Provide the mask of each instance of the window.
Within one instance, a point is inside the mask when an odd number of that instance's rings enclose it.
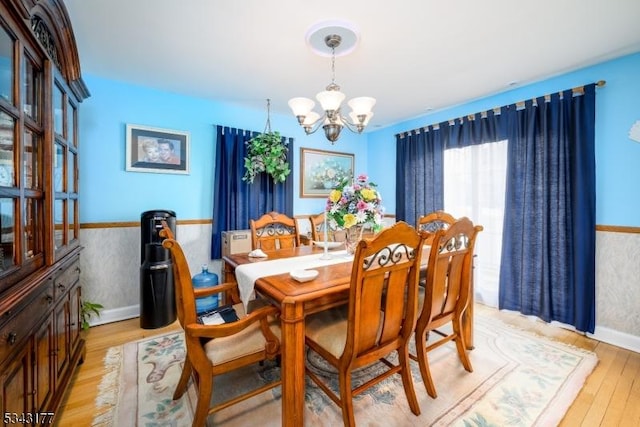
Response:
[[[507,140],[453,149],[444,150],[444,209],[455,217],[467,216],[476,224],[482,225],[484,229],[477,237],[475,249],[476,257],[475,261],[474,284],[477,300],[489,305],[498,307],[498,293],[502,239],[507,161]]]

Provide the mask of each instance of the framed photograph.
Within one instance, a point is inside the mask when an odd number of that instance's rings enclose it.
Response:
[[[331,190],[341,182],[344,178],[353,178],[354,174],[354,154],[334,152],[321,150],[316,150],[305,148],[301,148],[300,195],[301,198],[323,198],[328,196]]]
[[[189,152],[190,136],[189,132],[126,124],[126,170],[136,172],[189,174]]]

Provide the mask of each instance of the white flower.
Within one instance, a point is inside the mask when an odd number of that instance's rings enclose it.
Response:
[[[367,213],[364,211],[359,211],[355,214],[356,216],[358,224],[359,223],[365,223],[367,220]]]

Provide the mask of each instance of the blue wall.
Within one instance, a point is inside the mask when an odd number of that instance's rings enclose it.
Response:
[[[266,104],[258,99],[254,110],[204,99],[179,95],[121,82],[85,75],[84,79],[92,94],[82,105],[80,112],[80,147],[81,223],[138,221],[141,212],[152,209],[174,209],[179,219],[205,219],[211,217],[213,194],[213,176],[215,124],[257,131],[264,130],[266,118]],[[596,89],[597,224],[640,227],[640,144],[628,139],[629,128],[640,116],[640,53],[638,53],[566,74],[402,122],[386,128],[359,135],[345,131],[336,144],[332,147],[320,132],[307,137],[291,115],[271,115],[272,128],[296,140],[290,149],[293,156],[292,175],[295,181],[294,214],[305,214],[322,211],[324,199],[299,199],[299,147],[315,148],[356,154],[356,173],[367,173],[379,186],[387,213],[395,213],[395,134],[401,132],[600,80],[606,80],[606,87]],[[125,172],[125,124],[133,124],[186,131],[191,133],[191,162],[189,175]]]
[[[80,217],[82,223],[103,222],[138,221],[141,212],[154,209],[167,209],[176,211],[178,219],[211,219],[212,209],[215,124],[262,132],[266,122],[266,101],[257,100],[255,105],[262,105],[253,110],[203,99],[179,95],[88,75],[83,77],[92,95],[84,101],[80,110],[80,163],[81,208]],[[126,123],[191,132],[190,175],[183,175],[130,172],[125,171],[125,131]],[[367,163],[366,136],[345,131],[335,146],[331,146],[321,132],[307,136],[299,127],[293,115],[271,115],[271,128],[286,136],[295,138],[294,145],[289,147],[293,156],[292,175],[295,180],[294,197],[294,212],[310,213],[322,211],[324,199],[299,198],[299,157],[300,147],[314,148],[355,154],[356,172],[365,171]]]
[[[631,140],[628,136],[629,129],[640,117],[640,53],[634,54],[545,80],[461,105],[438,111],[379,130],[368,134],[369,160],[369,169],[385,174],[376,178],[386,196],[385,205],[388,212],[395,212],[395,169],[387,166],[395,164],[395,134],[490,109],[605,79],[607,85],[596,89],[596,169],[597,189],[596,222],[601,225],[640,226],[640,144]]]

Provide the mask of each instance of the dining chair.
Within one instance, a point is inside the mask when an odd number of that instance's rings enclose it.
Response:
[[[397,372],[401,376],[405,392],[411,411],[418,416],[420,411],[412,380],[408,348],[416,321],[418,274],[425,235],[404,222],[399,222],[391,227],[382,231],[373,238],[360,241],[355,251],[351,276],[348,304],[307,316],[305,342],[309,347],[336,369],[339,377],[339,396],[317,375],[307,367],[306,374],[342,409],[344,426],[355,426],[353,397]],[[383,372],[353,389],[351,378],[352,371],[375,363],[382,362]],[[398,355],[398,363],[391,362],[387,357],[396,351]]]
[[[275,249],[295,247],[300,246],[300,239],[296,220],[278,212],[274,211],[261,216],[258,220],[250,220],[251,235],[252,241],[252,249],[275,250]]]
[[[464,368],[469,372],[473,370],[467,351],[467,347],[462,327],[462,318],[469,306],[472,278],[474,245],[478,233],[483,230],[483,226],[473,224],[468,218],[464,217],[454,222],[448,229],[437,230],[433,236],[427,265],[425,286],[419,289],[419,303],[420,309],[415,331],[416,355],[411,355],[412,359],[418,361],[422,377],[428,393],[432,398],[436,398],[437,394],[429,367],[427,353],[450,341],[455,341],[458,356]],[[445,333],[437,329],[450,324],[453,332]],[[432,331],[439,336],[437,340],[427,341]]]
[[[192,426],[196,427],[204,426],[208,415],[216,412],[273,388],[281,384],[280,378],[271,382],[211,406],[214,377],[269,359],[275,359],[280,353],[280,326],[277,308],[257,300],[252,302],[246,312],[242,303],[232,305],[239,320],[215,325],[203,325],[198,322],[195,299],[232,290],[237,287],[237,283],[225,283],[210,287],[193,289],[191,275],[182,247],[173,237],[169,228],[163,223],[163,229],[160,233],[165,238],[161,244],[170,251],[174,272],[174,281],[178,319],[184,331],[187,352],[182,372],[173,396],[174,400],[180,399],[187,389],[190,377],[194,376],[194,381],[197,387],[197,402]]]
[[[311,237],[313,241],[324,241],[324,212],[316,215],[312,215],[308,218],[311,224],[311,231],[312,235]],[[328,241],[343,242],[345,239],[345,234],[344,230],[336,230],[329,229],[327,232]]]
[[[434,234],[437,230],[446,229],[455,222],[455,218],[450,214],[442,210],[438,210],[419,217],[416,225],[419,231],[426,231],[430,234],[425,244],[430,244]]]
[[[316,215],[309,216],[309,219],[311,227],[311,237],[313,241],[324,241],[324,233],[325,217],[325,213],[323,212]],[[332,236],[327,229],[328,239],[331,242],[333,236]]]
[[[416,226],[419,231],[425,231],[428,233],[424,243],[430,247],[436,231],[442,229],[446,229],[454,223],[456,219],[450,214],[442,210],[437,210],[419,217],[417,221]],[[426,271],[424,268],[421,270],[420,283],[421,286],[425,286],[426,278]]]

